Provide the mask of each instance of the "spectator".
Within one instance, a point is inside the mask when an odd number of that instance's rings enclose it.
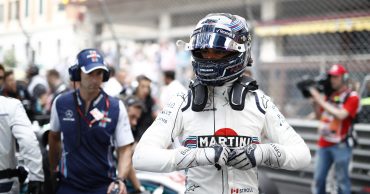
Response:
[[[103,86],[103,90],[109,95],[111,96],[118,97],[120,93],[122,90],[122,86],[118,80],[117,80],[115,71],[114,67],[110,66],[109,65],[110,78]]]
[[[127,110],[129,119],[130,125],[133,131],[133,133],[136,129],[137,124],[140,117],[145,107],[144,103],[136,97],[134,96],[130,96],[124,99],[123,99]],[[128,175],[128,179],[129,179],[133,186],[134,190],[135,193],[139,193],[143,191],[143,189],[136,175],[135,169],[131,165],[131,169]],[[134,151],[137,142],[134,143],[133,149]]]
[[[35,86],[33,90],[34,97],[33,100],[33,111],[32,120],[34,120],[38,122],[41,126],[45,124],[49,123],[50,117],[48,106],[49,102],[49,95],[47,90],[44,86],[39,84],[40,85]]]
[[[178,93],[186,93],[187,91],[187,90],[180,82],[175,79],[176,76],[174,71],[172,71],[168,70],[163,72],[164,79],[164,83],[165,85],[162,90],[160,98],[161,106],[162,107],[164,107],[169,101],[171,97],[172,96]]]
[[[47,80],[51,95],[50,96],[51,100],[50,105],[54,101],[55,97],[62,93],[67,91],[68,89],[67,85],[62,81],[60,76],[59,72],[53,69],[48,71],[47,72]]]
[[[135,129],[142,113],[145,109],[145,105],[144,104],[141,100],[134,96],[129,96],[124,99],[123,100],[127,110],[129,119],[130,125],[132,129]]]
[[[24,164],[29,170],[29,175],[28,192],[34,194],[42,194],[42,188],[44,176],[43,174],[41,154],[36,136],[32,129],[31,123],[26,114],[21,102],[17,99],[0,96],[0,153],[1,154],[0,161],[0,193],[19,193],[20,187],[19,185],[23,183],[27,177],[27,173],[23,167],[17,167],[16,148],[16,141],[19,146],[19,154],[24,160]]]
[[[15,98],[21,101],[26,111],[27,115],[31,120],[32,122],[34,113],[32,107],[31,103],[32,103],[31,99],[27,90],[26,85],[24,82],[18,81],[15,80],[14,74],[12,70],[8,71],[6,71],[4,75],[4,80],[3,89],[1,95],[9,97]]]
[[[120,92],[120,94],[125,94],[126,92],[127,87],[128,89],[127,76],[127,71],[125,69],[121,69],[117,72],[116,77],[117,81],[121,84],[122,88]]]
[[[47,82],[45,78],[43,76],[39,75],[39,69],[36,65],[32,65],[27,69],[26,74],[27,80],[28,82],[27,87],[27,91],[30,97],[30,104],[31,114],[29,114],[29,117],[32,122],[38,119],[40,119],[40,114],[42,118],[43,117],[45,113],[46,97],[48,89]],[[34,95],[36,91],[37,95]],[[44,118],[41,119],[44,120]]]
[[[135,96],[139,99],[144,102],[145,108],[141,115],[140,119],[139,119],[137,124],[136,129],[133,134],[136,142],[137,141],[138,142],[143,134],[152,123],[153,122],[156,115],[157,107],[154,99],[151,95],[151,80],[147,77],[143,75],[139,75],[136,79],[137,85],[138,86],[134,89],[133,94]]]
[[[41,85],[38,87],[45,87],[46,91],[48,89],[46,80],[45,79],[45,78],[40,75],[39,74],[39,68],[35,65],[31,65],[27,70],[26,74],[28,82],[27,90],[31,98],[34,98],[34,89],[37,85]]]
[[[15,79],[14,74],[12,70],[8,71],[6,71],[4,77],[4,87],[2,93],[2,95],[9,97],[18,98],[16,99],[22,100],[26,98],[28,98],[28,94],[24,85],[19,82],[17,83]]]
[[[126,81],[127,77],[127,71],[123,69],[121,69],[117,72],[116,77],[117,81],[123,86],[127,85]]]
[[[71,67],[69,70],[71,81],[80,81],[80,85],[79,89],[65,93],[56,98],[52,106],[51,115],[51,130],[49,133],[49,156],[51,172],[55,172],[57,164],[59,160],[60,184],[57,194],[72,193],[76,193],[80,194],[84,193],[95,194],[110,193],[118,183],[120,194],[126,193],[126,189],[123,181],[127,176],[130,169],[133,139],[126,110],[122,102],[106,94],[101,88],[101,84],[109,79],[109,71],[107,67],[104,63],[104,59],[102,53],[95,49],[85,49],[78,53],[77,58],[77,64]],[[113,159],[113,151],[115,147],[118,157],[118,163],[116,168]],[[64,136],[61,140],[61,132]]]
[[[330,168],[334,163],[337,183],[338,185],[338,193],[345,194],[351,194],[351,184],[349,174],[349,164],[352,157],[352,149],[349,140],[353,127],[352,123],[356,115],[359,104],[359,98],[356,92],[352,91],[348,86],[348,72],[341,64],[334,64],[327,73],[330,77],[330,82],[333,92],[327,96],[323,97],[316,88],[312,87],[309,90],[314,102],[316,103],[315,106],[319,106],[321,108],[315,108],[316,112],[316,118],[320,119],[319,131],[320,137],[318,141],[319,148],[316,153],[316,159],[314,175],[314,194],[326,194],[326,179]]]

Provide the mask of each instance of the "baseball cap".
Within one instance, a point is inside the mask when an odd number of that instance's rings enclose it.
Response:
[[[124,103],[127,107],[136,106],[140,107],[143,110],[145,110],[145,105],[143,101],[134,96],[129,96],[124,99]]]
[[[108,72],[110,71],[108,69],[104,62],[104,56],[99,50],[91,48],[92,49],[86,49],[81,51],[77,56],[77,60],[80,67],[83,73],[87,74],[97,69],[102,69]]]
[[[47,93],[47,89],[44,85],[40,84],[38,84],[34,87],[33,91],[33,95],[38,98],[40,98],[42,95]]]
[[[347,73],[348,73],[346,69],[345,69],[343,65],[339,64],[337,64],[333,65],[329,70],[328,73],[329,75],[338,76],[343,75]]]

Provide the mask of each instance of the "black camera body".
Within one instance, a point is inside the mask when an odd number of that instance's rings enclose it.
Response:
[[[307,98],[311,97],[311,95],[309,91],[309,88],[312,87],[316,88],[319,92],[323,93],[327,96],[330,96],[333,91],[330,81],[330,75],[326,74],[322,74],[313,78],[307,75],[304,75],[302,80],[297,83],[296,85],[297,87],[301,92],[304,97]]]

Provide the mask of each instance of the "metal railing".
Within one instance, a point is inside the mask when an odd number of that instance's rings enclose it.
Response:
[[[311,164],[307,167],[298,171],[277,170],[268,168],[263,168],[269,178],[278,183],[280,182],[299,185],[307,188],[304,190],[310,190],[313,180],[314,165],[315,157],[315,153],[318,148],[317,143],[318,138],[317,129],[319,123],[318,121],[295,119],[288,119],[288,121],[292,126],[301,136],[305,141],[310,149],[312,157]],[[350,175],[352,186],[352,192],[356,193],[361,191],[365,186],[370,187],[370,125],[366,124],[356,124],[354,129],[357,133],[358,137],[358,144],[353,150],[353,156],[352,161],[350,165]]]

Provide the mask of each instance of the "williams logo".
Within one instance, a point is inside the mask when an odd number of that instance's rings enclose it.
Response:
[[[245,146],[249,144],[259,144],[258,137],[243,136],[239,136],[233,129],[229,128],[222,128],[218,130],[217,130],[213,136],[212,135],[204,136],[190,136],[185,139],[183,143],[185,147],[192,148],[200,148],[209,147],[218,144],[225,145],[229,147],[230,148],[241,147]]]

